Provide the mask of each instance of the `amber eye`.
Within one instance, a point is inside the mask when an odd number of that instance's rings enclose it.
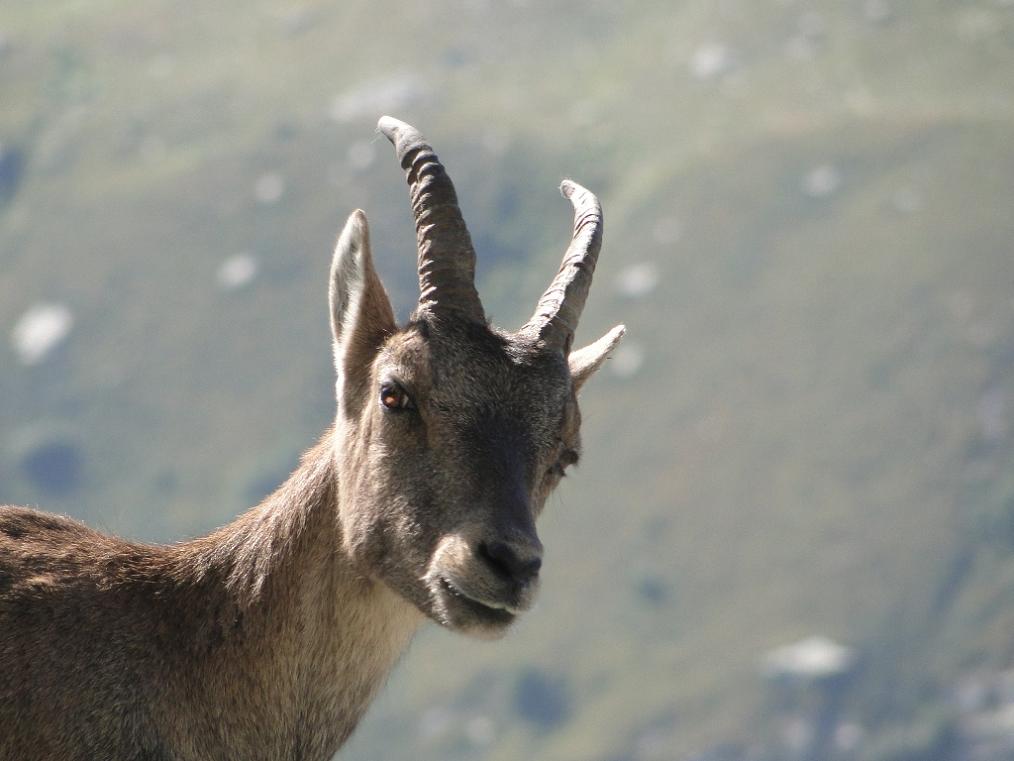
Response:
[[[391,382],[387,382],[382,385],[380,391],[380,402],[385,409],[396,411],[414,409],[414,405],[410,397],[398,384]]]

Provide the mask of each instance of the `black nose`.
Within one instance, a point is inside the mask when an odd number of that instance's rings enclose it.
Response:
[[[538,575],[542,562],[542,549],[540,545],[536,544],[518,547],[499,541],[481,543],[478,548],[478,556],[500,576],[522,584],[530,582]]]

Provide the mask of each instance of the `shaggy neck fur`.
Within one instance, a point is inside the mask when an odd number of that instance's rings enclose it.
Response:
[[[170,705],[197,698],[203,710],[188,713],[188,722],[180,724],[173,744],[182,749],[195,737],[218,737],[236,758],[328,759],[350,734],[418,625],[421,614],[382,584],[365,577],[343,556],[337,499],[338,486],[331,434],[304,455],[300,466],[279,490],[228,526],[211,535],[171,548],[169,559],[178,594],[190,597],[195,628],[185,634],[198,674],[181,674],[166,695]],[[186,756],[203,757],[212,749],[193,746]]]

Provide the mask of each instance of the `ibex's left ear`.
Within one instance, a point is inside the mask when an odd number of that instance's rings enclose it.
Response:
[[[625,325],[618,325],[592,344],[571,352],[568,358],[569,366],[575,390],[579,389],[587,380],[602,364],[626,333]]]
[[[344,402],[352,402],[369,378],[372,361],[381,344],[396,328],[392,306],[373,265],[367,220],[363,211],[357,209],[349,217],[336,245],[331,270],[329,296],[335,367],[338,375],[338,393]]]

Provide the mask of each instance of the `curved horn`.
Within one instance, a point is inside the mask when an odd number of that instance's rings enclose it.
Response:
[[[394,145],[398,159],[406,173],[416,227],[420,289],[419,308],[437,311],[452,310],[478,322],[485,322],[483,309],[474,285],[475,253],[468,231],[460,211],[454,187],[443,166],[430,146],[415,128],[388,115],[378,121],[378,128]]]
[[[568,354],[591,283],[602,241],[602,212],[597,198],[588,190],[569,180],[565,180],[560,187],[562,195],[570,200],[574,209],[574,233],[557,274],[539,302],[532,317],[519,333],[541,340],[546,348],[558,350]]]

